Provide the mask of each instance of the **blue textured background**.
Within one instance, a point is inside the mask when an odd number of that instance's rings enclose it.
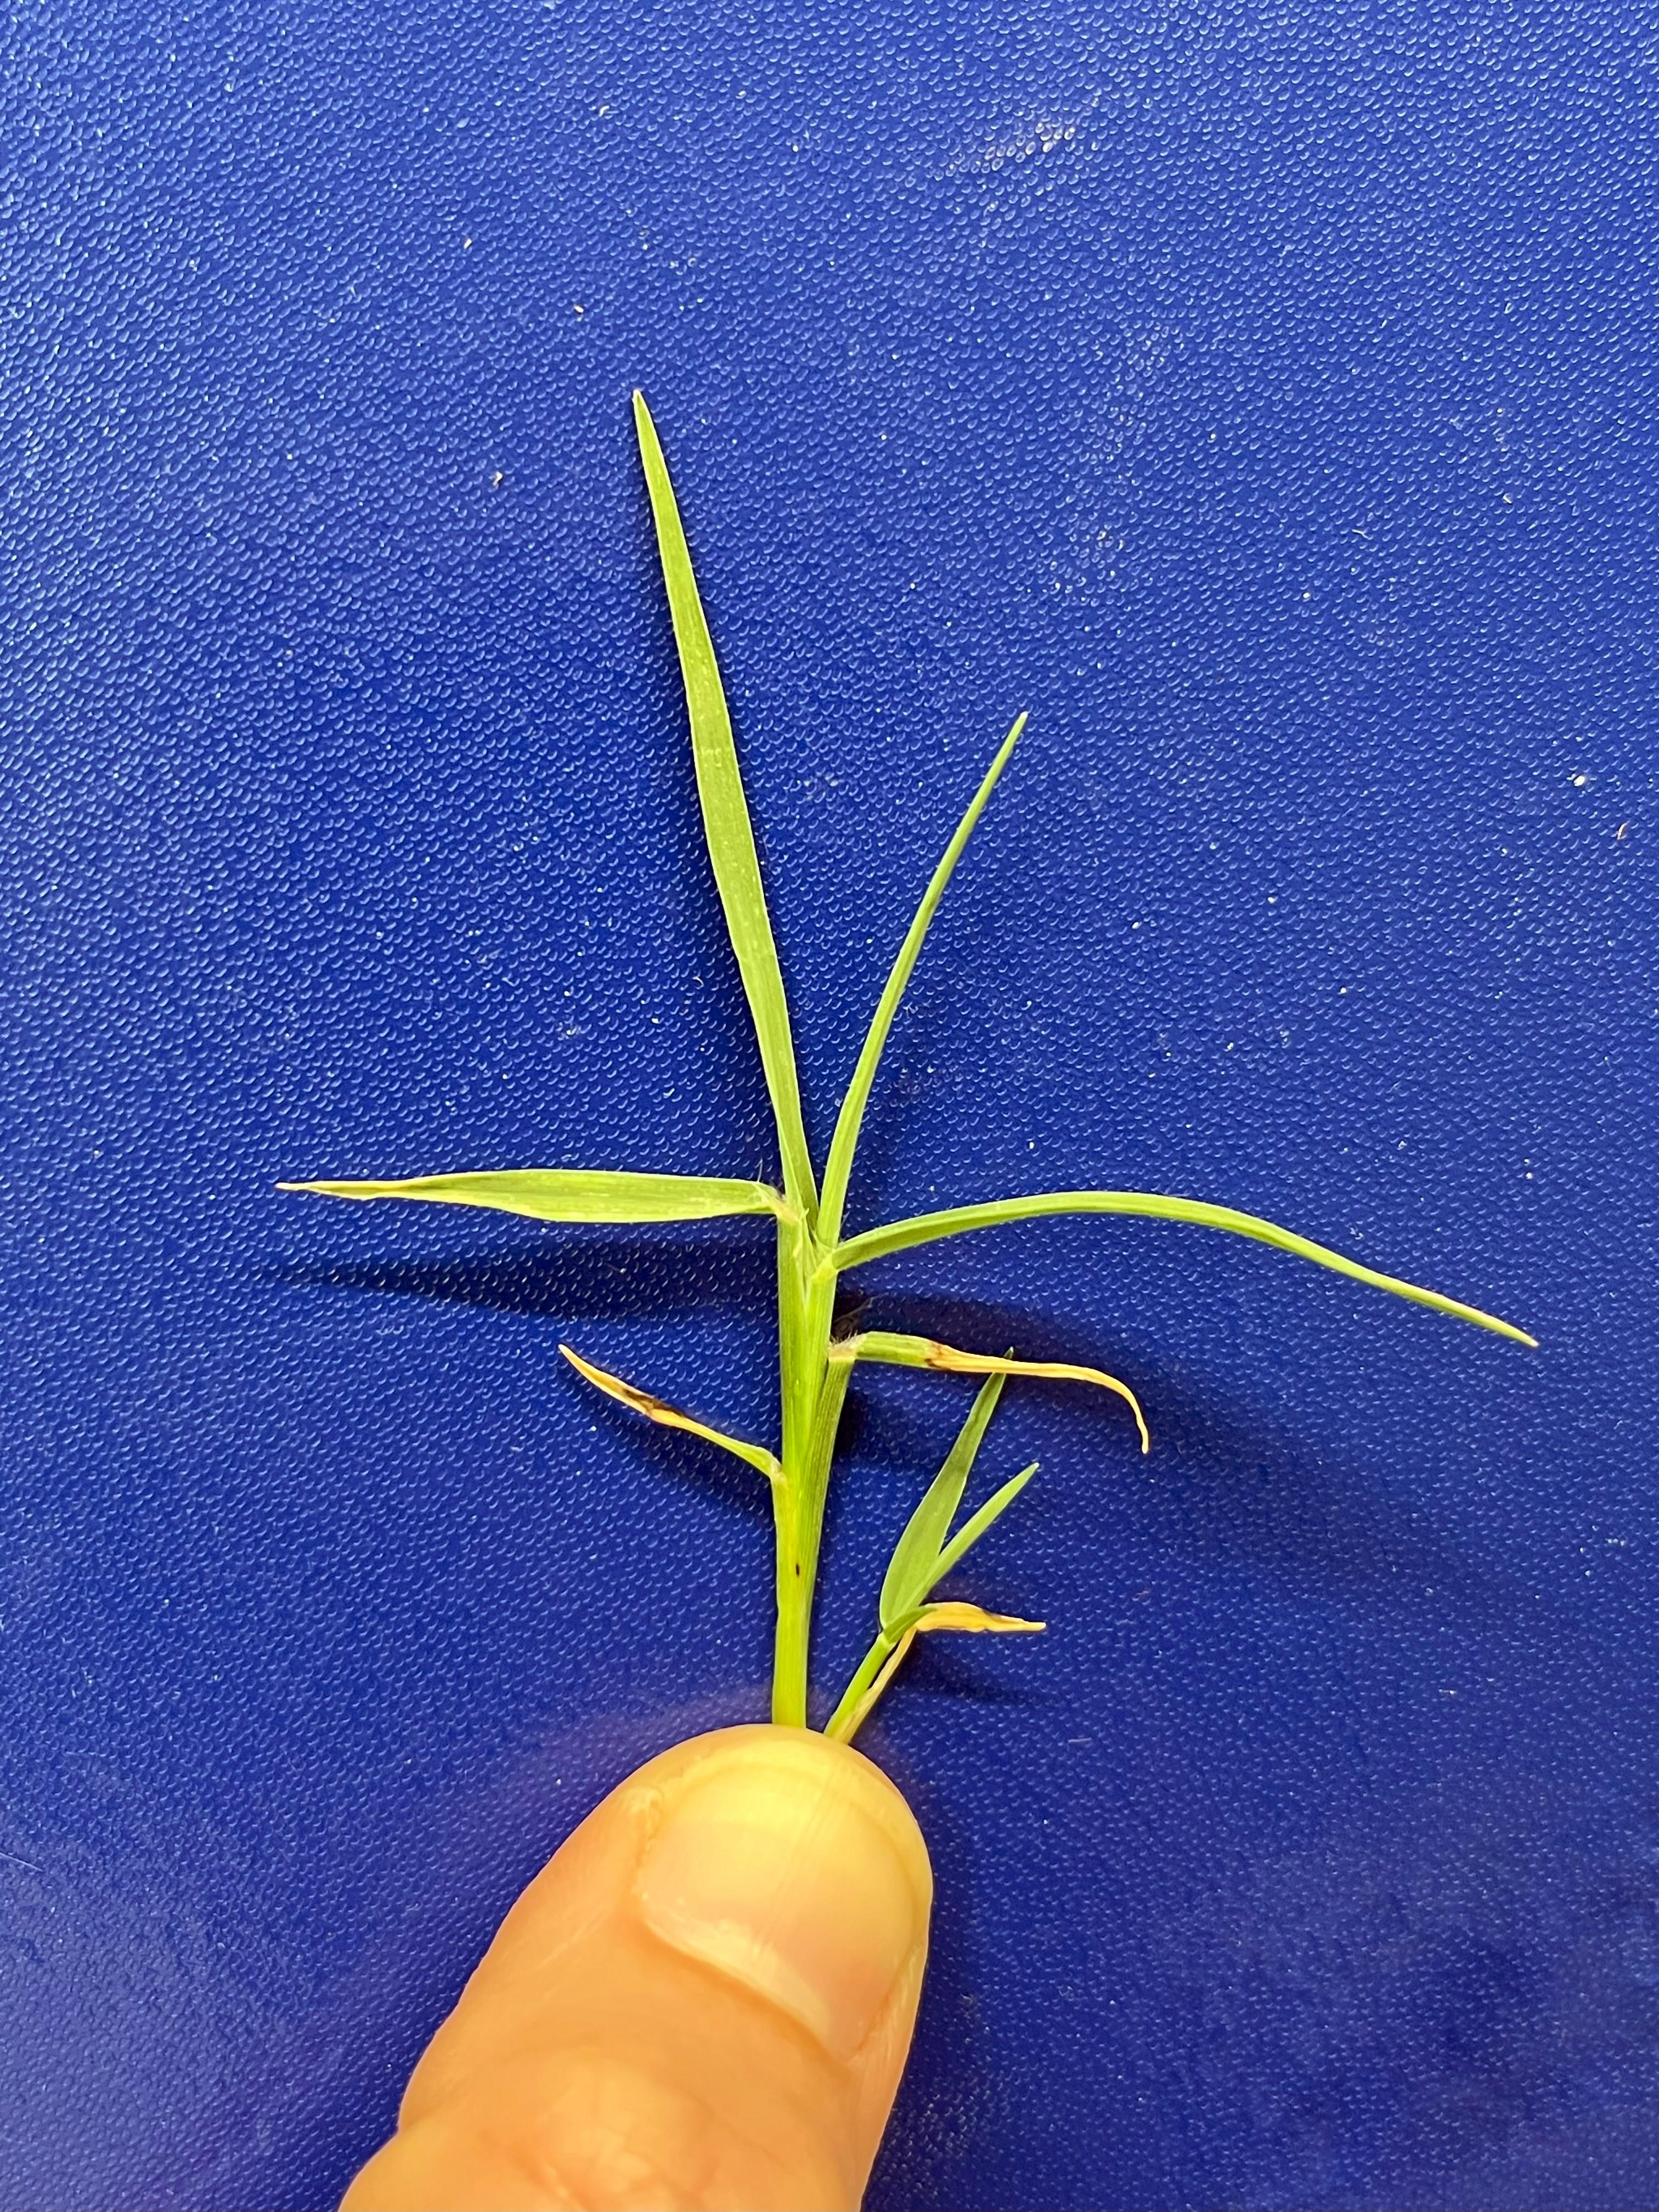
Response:
[[[4,679],[5,1475],[0,1496],[0,2198],[9,2207],[322,2208],[386,2129],[413,2057],[518,1888],[575,1819],[635,1760],[696,1728],[761,1711],[768,1653],[769,1539],[759,1486],[598,1401],[556,1359],[568,1334],[592,1355],[736,1425],[769,1421],[769,1241],[764,1229],[541,1234],[499,1219],[273,1195],[277,1177],[521,1163],[756,1172],[769,1162],[764,1097],[701,850],[665,617],[625,396],[647,389],[672,459],[728,674],[820,1144],[891,947],[973,780],[1017,708],[1032,732],[963,868],[896,1038],[854,1194],[854,1216],[1082,1182],[1164,1187],[1261,1211],[1535,1328],[1534,1356],[1249,1245],[1134,1224],[1033,1225],[905,1256],[863,1286],[891,1321],[1102,1361],[1142,1392],[1158,1449],[1141,1461],[1121,1407],[1012,1390],[990,1470],[1044,1473],[960,1580],[963,1593],[1047,1615],[1042,1643],[929,1651],[870,1732],[869,1747],[912,1795],[941,1878],[916,2055],[872,2190],[875,2208],[1650,2207],[1659,2203],[1659,1769],[1655,1355],[1655,19],[1608,0],[1516,5],[453,0],[158,10],[131,0],[19,11],[4,74],[12,537]],[[880,1556],[959,1415],[966,1386],[877,1373],[857,1391],[818,1663],[827,1689],[862,1649]]]

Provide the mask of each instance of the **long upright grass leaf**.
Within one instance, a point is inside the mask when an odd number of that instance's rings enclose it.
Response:
[[[781,1194],[767,1185],[739,1180],[647,1173],[528,1169],[490,1172],[449,1174],[396,1181],[325,1181],[281,1183],[277,1188],[356,1200],[397,1198],[478,1206],[560,1223],[638,1223],[703,1219],[744,1214],[780,1214],[784,1209]]]
[[[567,1345],[560,1344],[559,1350],[575,1370],[603,1393],[657,1424],[686,1431],[715,1444],[739,1457],[775,1484],[782,1480],[781,1467],[773,1453],[707,1425],[652,1394],[584,1359]]]
[[[827,1243],[839,1237],[843,1207],[862,1120],[888,1035],[933,920],[963,852],[1019,738],[1028,718],[1024,712],[1017,719],[990,766],[936,868],[896,957],[868,1029],[849,1086],[839,1112],[825,1168],[820,1231]]]
[[[913,1513],[895,1548],[879,1594],[878,1613],[883,1627],[920,1604],[933,1585],[929,1577],[957,1508],[980,1446],[1004,1386],[1004,1377],[997,1374],[984,1382],[940,1470]]]
[[[826,1355],[832,1366],[861,1360],[953,1373],[1014,1375],[1042,1379],[1076,1381],[1091,1383],[1116,1394],[1129,1405],[1136,1421],[1143,1452],[1151,1451],[1150,1434],[1136,1395],[1127,1384],[1105,1371],[1071,1363],[1024,1361],[1015,1358],[965,1352],[934,1340],[888,1332],[869,1332],[833,1340]]]
[[[655,428],[641,393],[632,395],[635,422],[682,673],[707,844],[729,933],[755,1025],[780,1141],[786,1190],[797,1208],[810,1217],[816,1212],[816,1188],[804,1130],[788,1011],[723,687],[669,472]]]
[[[1170,1219],[1232,1232],[1273,1246],[1411,1301],[1534,1347],[1537,1340],[1512,1324],[1483,1310],[1370,1268],[1264,1218],[1228,1207],[1172,1196],[1130,1191],[1099,1190],[1051,1193],[939,1211],[876,1229],[839,1244],[830,1262],[838,1273],[916,1245],[1002,1224],[1054,1215],[1098,1213]]]

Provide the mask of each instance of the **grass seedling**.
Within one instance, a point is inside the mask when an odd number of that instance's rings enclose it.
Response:
[[[1090,1213],[1149,1217],[1233,1232],[1527,1345],[1535,1340],[1500,1317],[1375,1270],[1259,1217],[1226,1206],[1155,1193],[1093,1188],[1020,1195],[946,1209],[848,1234],[842,1219],[860,1126],[891,1026],[946,886],[1025,726],[1021,714],[999,749],[928,883],[867,1029],[818,1181],[805,1139],[790,1020],[723,688],[665,459],[643,397],[634,394],[635,419],[682,674],[708,851],[757,1035],[780,1146],[781,1182],[626,1171],[517,1169],[391,1181],[324,1181],[281,1186],[356,1200],[397,1198],[476,1206],[558,1224],[640,1224],[748,1215],[771,1218],[776,1235],[781,1407],[777,1449],[734,1437],[561,1347],[572,1366],[598,1389],[653,1421],[686,1431],[738,1456],[769,1483],[775,1523],[776,1626],[771,1717],[781,1724],[806,1724],[811,1619],[827,1490],[840,1416],[854,1364],[866,1361],[986,1377],[950,1455],[901,1536],[879,1595],[879,1633],[827,1724],[830,1735],[849,1740],[889,1683],[917,1634],[942,1631],[1018,1633],[1042,1626],[933,1599],[931,1593],[1026,1486],[1034,1466],[1009,1480],[952,1535],[949,1531],[1006,1379],[1022,1375],[1081,1381],[1115,1394],[1132,1408],[1144,1451],[1150,1443],[1139,1406],[1127,1384],[1100,1370],[961,1350],[916,1336],[876,1332],[836,1338],[831,1330],[836,1284],[860,1264],[945,1237],[1047,1215]]]

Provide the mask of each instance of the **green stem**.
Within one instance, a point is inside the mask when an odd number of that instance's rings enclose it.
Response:
[[[881,1674],[898,1645],[901,1638],[884,1632],[878,1635],[848,1686],[823,1731],[831,1739],[848,1741],[853,1732],[850,1724],[863,1698]]]
[[[851,1369],[830,1366],[828,1356],[836,1273],[823,1266],[824,1254],[809,1226],[793,1217],[780,1220],[778,1249],[781,1384],[782,1404],[782,1479],[774,1488],[776,1544],[777,1620],[771,1718],[781,1725],[806,1726],[808,1665],[812,1604],[830,1458]]]

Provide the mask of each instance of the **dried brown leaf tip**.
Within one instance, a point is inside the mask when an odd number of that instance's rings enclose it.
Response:
[[[781,1479],[781,1472],[775,1456],[763,1448],[736,1437],[677,1407],[659,1396],[586,1360],[566,1344],[558,1347],[566,1359],[585,1379],[610,1397],[654,1423],[688,1432],[718,1445],[742,1459],[775,1482]]]
[[[935,1340],[888,1332],[869,1332],[834,1340],[827,1354],[831,1364],[850,1364],[860,1359],[943,1372],[983,1376],[995,1374],[1090,1383],[1114,1393],[1127,1403],[1135,1419],[1143,1454],[1151,1450],[1151,1436],[1139,1400],[1128,1385],[1104,1370],[1071,1363],[1025,1361],[1008,1355],[992,1355],[965,1352]]]

